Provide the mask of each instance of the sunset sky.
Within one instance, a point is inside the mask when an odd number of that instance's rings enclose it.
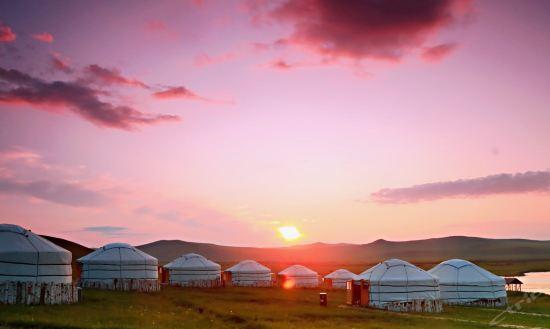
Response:
[[[456,235],[550,239],[550,1],[331,1],[327,0],[235,1],[0,1],[0,222],[19,224],[36,232],[70,239],[91,247],[117,241],[141,244],[164,238],[232,245],[269,246],[317,242],[367,243],[377,239],[406,240]],[[291,243],[280,238],[279,227],[295,226],[302,235]]]

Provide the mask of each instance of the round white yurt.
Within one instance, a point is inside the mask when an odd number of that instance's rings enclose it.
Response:
[[[0,224],[0,303],[13,304],[17,303],[30,304],[55,304],[78,302],[76,286],[72,284],[72,270],[71,266],[72,256],[71,252],[60,247],[36,234],[17,225],[9,224]]]
[[[325,276],[323,280],[327,288],[346,289],[348,280],[349,281],[357,278],[357,275],[345,269],[338,269]]]
[[[494,307],[495,306],[503,306],[507,304],[507,295],[505,285],[505,279],[494,274],[468,261],[459,259],[452,259],[441,263],[430,270],[428,272],[439,279],[442,301],[447,304],[473,305]]]
[[[304,266],[300,265],[293,265],[278,273],[279,280],[279,284],[284,288],[309,288],[318,287],[319,283],[319,275],[314,271]]]
[[[272,286],[271,270],[257,262],[252,260],[244,260],[224,271],[224,285],[244,286],[263,287],[268,287]]]
[[[438,312],[442,311],[442,303],[440,299],[440,292],[438,280],[433,276],[427,272],[405,261],[397,259],[390,259],[378,264],[358,275],[353,285],[367,283],[363,286],[368,289],[368,306],[378,308],[394,311],[417,312]]]
[[[160,289],[158,278],[158,260],[152,256],[145,253],[126,243],[111,243],[97,249],[91,253],[77,260],[82,265],[80,282],[83,287],[90,288],[108,289],[119,290],[156,291]]]
[[[169,271],[169,282],[171,285],[175,285],[187,287],[217,287],[221,286],[221,266],[215,262],[211,261],[200,255],[192,253],[182,255],[182,256],[165,265],[164,268]]]

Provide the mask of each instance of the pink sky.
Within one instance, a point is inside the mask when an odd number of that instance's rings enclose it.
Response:
[[[545,1],[419,2],[403,11],[406,1],[387,5],[318,0],[277,1],[202,1],[124,2],[0,2],[0,222],[15,223],[39,233],[60,236],[91,246],[117,241],[141,244],[164,238],[234,245],[268,246],[285,244],[275,229],[284,225],[296,226],[304,235],[298,243],[321,242],[366,243],[376,239],[404,240],[454,235],[550,239],[550,66],[547,58],[550,51],[550,5]]]

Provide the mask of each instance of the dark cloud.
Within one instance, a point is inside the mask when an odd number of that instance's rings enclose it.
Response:
[[[0,42],[12,42],[16,40],[16,34],[12,31],[11,27],[8,26],[4,24],[0,21]]]
[[[69,110],[75,113],[98,126],[129,130],[133,129],[140,125],[149,125],[167,121],[178,121],[179,117],[174,115],[156,114],[147,114],[128,106],[116,106],[99,98],[104,92],[92,88],[83,82],[54,81],[50,82],[39,79],[17,70],[7,70],[0,67],[0,80],[7,83],[0,85],[0,102],[7,103],[19,103],[33,105],[42,110],[58,111]]]
[[[512,174],[501,174],[471,179],[464,179],[453,181],[440,182],[417,185],[403,188],[386,188],[371,194],[372,200],[379,203],[411,203],[441,199],[446,198],[472,198],[489,195],[499,194],[522,193],[529,193],[533,192],[546,193],[550,192],[550,171],[529,172]]]
[[[104,204],[108,199],[101,193],[76,184],[77,183],[55,182],[46,180],[24,181],[19,181],[9,177],[0,177],[0,193],[11,195],[14,194],[29,196],[39,199],[55,203],[78,207],[95,207]]]
[[[163,99],[177,98],[196,99],[204,99],[185,87],[181,86],[177,86],[179,87],[168,87],[168,88],[161,91],[156,92],[153,94],[156,98]]]
[[[105,68],[95,64],[87,66],[84,70],[85,72],[91,80],[96,81],[100,83],[111,85],[123,85],[135,87],[139,87],[149,89],[149,86],[140,80],[128,78],[123,76],[119,70],[115,69],[111,69]]]
[[[448,43],[444,44],[441,44],[433,47],[429,47],[425,48],[422,54],[422,59],[429,62],[437,62],[448,56],[451,52],[455,50],[457,45],[453,43]]]
[[[268,7],[262,9],[268,12],[267,17],[293,25],[293,32],[281,40],[288,44],[294,44],[304,46],[326,57],[339,58],[348,58],[359,60],[366,58],[397,60],[417,49],[421,49],[426,41],[442,29],[450,26],[465,17],[470,11],[469,1],[441,0],[390,0],[386,1],[372,0],[354,0],[344,1],[322,0],[286,0],[274,7],[267,1]],[[255,4],[253,12],[257,13],[262,5]]]

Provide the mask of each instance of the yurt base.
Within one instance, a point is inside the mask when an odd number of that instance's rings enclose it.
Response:
[[[219,280],[205,280],[185,281],[186,282],[178,281],[174,281],[170,282],[170,285],[179,287],[194,288],[215,288],[222,287],[222,285],[221,280],[217,279]]]
[[[449,301],[445,300],[442,302],[446,305],[468,306],[475,307],[479,307],[496,308],[503,307],[507,306],[507,298],[505,297],[500,297],[502,298],[492,299],[482,299],[474,301]]]
[[[42,304],[68,304],[78,302],[79,296],[78,291],[78,287],[70,283],[45,283],[27,282],[5,281],[0,283],[0,303],[7,304],[25,304],[29,305]]]
[[[87,288],[109,290],[131,291],[148,292],[153,292],[160,291],[160,285],[158,280],[128,279],[116,279],[112,280],[103,280],[99,281],[87,280],[82,280],[80,284],[82,288]]]
[[[406,302],[393,302],[377,305],[370,304],[369,307],[381,309],[394,312],[416,312],[435,313],[439,313],[443,311],[443,304],[441,300],[413,300]]]

